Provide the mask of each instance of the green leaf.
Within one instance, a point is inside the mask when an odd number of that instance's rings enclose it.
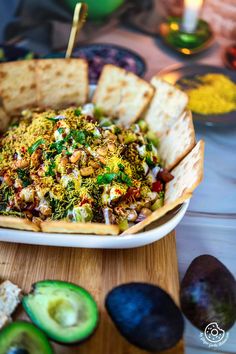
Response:
[[[45,144],[45,140],[44,139],[40,139],[38,140],[32,145],[28,148],[28,151],[30,155],[34,153],[32,152],[35,152],[40,145]]]
[[[99,185],[106,184],[110,184],[114,179],[117,175],[116,173],[106,173],[102,175],[98,175],[97,178],[97,182]]]
[[[152,151],[152,143],[148,143],[147,145],[146,143],[146,147],[147,151]]]
[[[145,160],[148,166],[151,168],[155,167],[155,164],[150,157],[147,156]]]
[[[31,180],[30,178],[29,171],[28,171],[24,169],[19,169],[21,168],[17,169],[17,173],[18,177],[22,182],[22,184],[24,188],[31,184]]]
[[[120,171],[124,171],[124,167],[125,168],[123,164],[119,163],[118,166],[120,170]]]
[[[125,183],[129,186],[132,186],[132,181],[128,175],[121,171],[120,171],[117,176],[118,178],[117,177],[118,182]]]
[[[50,145],[50,149],[55,150],[56,150],[58,154],[62,152],[65,148],[66,149],[64,145],[65,141],[66,140],[61,140],[57,141],[53,143]]]
[[[51,117],[45,117],[49,120],[55,122],[60,120],[64,120],[66,117],[62,115],[57,115],[59,116]]]
[[[85,131],[75,130],[71,130],[70,135],[76,142],[81,144],[84,145],[86,144],[86,133]]]
[[[62,134],[64,132],[64,128],[60,127],[57,129],[60,134]]]
[[[55,172],[54,170],[56,166],[55,162],[53,161],[52,161],[48,168],[48,171],[44,174],[47,176],[55,176]]]
[[[82,114],[81,109],[76,109],[75,108],[74,113],[76,116],[80,116]]]

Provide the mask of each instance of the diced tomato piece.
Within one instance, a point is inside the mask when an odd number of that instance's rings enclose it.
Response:
[[[152,183],[152,191],[155,192],[159,193],[160,192],[163,190],[163,183],[161,181],[157,180],[156,182]]]
[[[167,169],[162,169],[164,170],[160,170],[157,175],[157,179],[160,179],[162,182],[167,183],[171,181],[174,177]]]

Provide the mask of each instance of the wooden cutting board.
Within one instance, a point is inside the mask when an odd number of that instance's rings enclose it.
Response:
[[[62,354],[142,354],[146,351],[137,349],[126,341],[118,332],[109,318],[104,308],[104,299],[108,291],[118,284],[131,281],[143,281],[157,284],[164,289],[178,302],[179,283],[178,276],[175,235],[171,233],[156,243],[141,248],[122,250],[99,250],[53,247],[0,243],[0,281],[8,279],[20,286],[25,292],[29,291],[32,283],[44,279],[56,279],[74,282],[84,287],[92,293],[98,303],[100,311],[100,324],[95,334],[90,339],[79,346],[68,347],[55,344],[55,354]],[[167,354],[184,354],[183,343],[179,343],[176,348],[163,352]],[[21,307],[17,313],[16,318],[27,318]]]

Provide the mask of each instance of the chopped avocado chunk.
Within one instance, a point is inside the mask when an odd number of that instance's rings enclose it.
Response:
[[[78,222],[88,222],[92,220],[93,216],[92,208],[90,204],[86,203],[81,206],[75,206],[72,211],[69,211],[69,219],[71,214],[72,217],[72,220]]]
[[[143,133],[147,132],[148,128],[148,125],[145,120],[141,119],[137,122],[142,132],[145,132]]]
[[[124,231],[128,229],[129,227],[128,220],[126,219],[124,219],[119,222],[119,227],[121,231]]]
[[[33,322],[52,339],[61,343],[74,343],[82,341],[92,335],[98,324],[98,309],[96,303],[91,295],[84,289],[74,284],[62,281],[46,280],[35,283],[32,292],[23,297],[23,306],[28,315]]]
[[[157,199],[154,203],[153,205],[152,203],[151,210],[154,211],[158,209],[163,206],[163,198],[159,198],[161,199]]]
[[[129,131],[125,134],[124,135],[124,143],[127,144],[131,143],[135,141],[136,141],[137,137],[136,134],[130,131]]]
[[[149,142],[151,142],[155,147],[159,147],[159,139],[156,134],[152,131],[149,131],[146,135],[147,138]]]
[[[11,323],[0,331],[0,354],[53,354],[53,350],[45,335],[37,328],[33,324],[26,322],[20,321]]]

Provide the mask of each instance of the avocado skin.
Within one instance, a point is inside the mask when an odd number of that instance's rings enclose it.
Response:
[[[107,296],[105,302],[106,309],[117,328],[120,333],[131,343],[142,349],[150,351],[161,351],[175,346],[182,337],[184,328],[184,323],[182,315],[179,309],[167,293],[157,286],[145,283],[128,283],[119,286],[110,291]]]
[[[33,349],[33,353],[52,354],[54,353],[53,349],[45,334],[39,329],[30,322],[22,321],[16,321],[12,322],[3,328],[0,332],[0,353],[17,354],[32,354],[32,347]],[[19,338],[22,338],[23,336],[25,344],[18,342]],[[26,349],[25,346],[29,347],[27,346],[31,344],[31,349]],[[35,350],[36,346],[38,348]]]
[[[220,328],[226,331],[230,329],[234,325],[236,318],[236,282],[234,277],[224,265],[215,257],[208,255],[201,255],[193,260],[188,269],[182,281],[180,294],[181,302],[181,307],[184,314],[194,326],[203,331],[209,323],[216,322]]]

